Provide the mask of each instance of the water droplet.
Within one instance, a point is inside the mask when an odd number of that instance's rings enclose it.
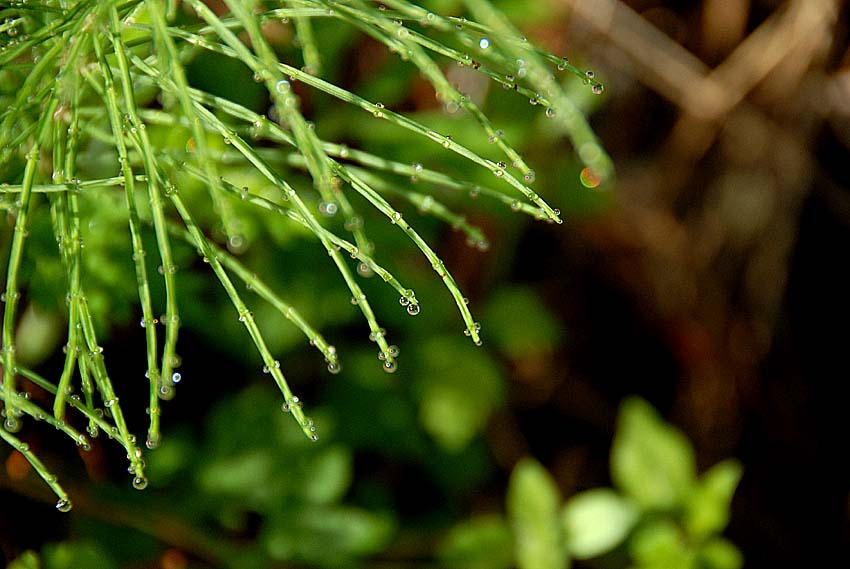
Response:
[[[604,86],[600,83],[594,83],[592,87],[592,92],[597,95],[601,95],[604,91]]]
[[[138,490],[143,490],[148,486],[148,481],[145,477],[141,476],[136,476],[133,480],[133,487]]]
[[[144,444],[147,448],[152,450],[158,448],[160,445],[161,440],[159,435],[154,436],[149,436]]]
[[[344,221],[344,229],[351,232],[361,229],[363,225],[363,221],[362,217],[356,216],[352,216]]]
[[[58,511],[65,513],[69,512],[73,506],[72,502],[68,499],[62,498],[57,501],[55,506]]]
[[[446,135],[443,142],[443,147],[445,148],[449,148],[451,144],[452,140],[452,136],[450,135]]]
[[[530,170],[524,174],[523,178],[526,183],[532,183],[534,182],[536,178],[536,174],[534,170]]]
[[[410,304],[410,300],[405,296],[401,296],[399,299],[399,304],[400,302],[401,306],[407,306]]]
[[[589,79],[593,79],[595,76],[595,74],[593,70],[588,70],[584,73],[588,80]]]
[[[283,94],[287,93],[291,90],[291,86],[289,81],[284,79],[285,80],[280,80],[275,84],[275,89],[279,94]]]
[[[390,345],[388,348],[387,353],[389,356],[394,358],[399,356],[400,351],[397,345]]]
[[[383,370],[388,373],[394,373],[397,369],[397,362],[393,361],[385,361],[382,367]]]
[[[580,181],[585,187],[590,188],[597,188],[601,183],[601,179],[589,168],[584,168],[580,174]]]
[[[522,205],[520,201],[516,201],[512,202],[510,208],[511,206],[512,211],[520,211]]]
[[[479,41],[479,47],[483,50],[485,50],[490,47],[490,41],[488,38],[484,37]]]
[[[159,398],[165,400],[169,400],[174,397],[175,391],[171,386],[164,384],[160,386],[158,393]]]
[[[171,377],[171,381],[176,384],[180,382],[182,378],[182,375],[178,372],[174,372]]]
[[[546,117],[549,118],[554,118],[556,114],[556,112],[552,107],[548,107],[545,112]]]
[[[329,372],[333,374],[338,374],[341,370],[341,365],[337,362],[329,362],[327,366],[328,372]]]
[[[338,211],[338,205],[334,202],[329,202],[321,201],[318,205],[318,209],[321,214],[327,217],[333,217]]]
[[[118,403],[118,397],[114,397],[109,399],[104,402],[104,406],[107,408],[111,408],[112,407],[117,403]]]
[[[11,416],[6,418],[4,425],[5,430],[12,433],[15,433],[20,431],[22,427],[21,421],[14,417]]]
[[[377,118],[383,118],[384,114],[383,115],[383,110],[385,107],[383,103],[379,102],[375,103],[375,108],[373,111],[373,115]]]
[[[360,276],[368,278],[374,275],[373,271],[369,265],[364,262],[358,263],[357,271]]]
[[[317,442],[319,439],[318,435],[314,434],[313,433],[310,437],[310,440],[313,442]]]
[[[407,305],[407,311],[409,315],[414,316],[418,315],[420,312],[420,305],[411,303]]]

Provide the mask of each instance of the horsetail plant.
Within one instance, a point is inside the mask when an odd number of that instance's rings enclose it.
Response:
[[[482,250],[490,247],[484,232],[428,192],[397,183],[400,177],[492,200],[539,219],[561,224],[559,213],[531,188],[536,174],[481,108],[447,78],[447,66],[464,66],[540,105],[573,143],[587,178],[599,184],[613,176],[612,164],[575,104],[567,96],[555,71],[569,71],[599,95],[603,87],[586,71],[533,45],[485,0],[464,0],[474,20],[437,14],[406,0],[385,0],[381,5],[363,0],[225,0],[226,15],[199,0],[182,2],[155,0],[42,0],[0,3],[0,209],[6,210],[8,227],[0,230],[7,253],[2,326],[2,439],[26,458],[58,498],[57,510],[71,509],[71,499],[47,466],[17,437],[24,415],[52,425],[86,451],[101,430],[125,448],[135,488],[146,487],[143,451],[128,428],[115,383],[107,368],[90,303],[82,228],[97,211],[99,195],[122,191],[142,326],[144,330],[149,419],[145,446],[151,450],[160,444],[161,400],[171,399],[180,380],[176,350],[180,320],[177,299],[179,279],[171,241],[193,245],[219,282],[283,397],[283,404],[309,438],[317,440],[316,428],[292,391],[255,318],[233,282],[235,278],[294,324],[321,353],[331,374],[342,369],[336,349],[280,294],[236,258],[242,240],[234,205],[240,203],[305,227],[328,253],[367,324],[385,372],[397,370],[397,354],[358,280],[375,273],[400,296],[400,303],[411,316],[422,310],[415,293],[383,266],[352,196],[369,204],[405,235],[427,260],[454,300],[470,340],[481,345],[480,328],[447,265],[393,203],[407,203],[465,233],[469,244]],[[317,19],[333,19],[355,28],[414,66],[433,88],[438,100],[450,112],[465,110],[500,155],[488,158],[416,119],[322,79],[322,47],[313,26]],[[54,382],[19,363],[16,354],[16,326],[26,282],[27,235],[33,219],[48,212],[64,277],[67,330],[62,371]],[[416,163],[412,165],[319,137],[302,110],[295,81],[431,142],[495,176],[487,186]],[[269,116],[190,85],[186,65],[202,51],[240,61],[265,88],[272,104]],[[293,23],[302,61],[282,61],[266,32],[266,24]],[[212,210],[223,231],[224,247],[197,211],[196,197],[182,195],[181,188],[190,182],[205,187]],[[222,174],[231,164],[251,168],[277,191],[274,196],[254,190]],[[105,177],[82,158],[94,148],[104,148],[119,167],[118,175]],[[186,138],[185,152],[160,145],[146,127],[168,128]],[[154,271],[142,236],[154,232],[158,271]],[[164,306],[156,307],[151,290],[157,278],[165,290]],[[87,433],[78,432],[68,408],[78,413]],[[36,402],[52,398],[49,411]],[[342,228],[331,222],[338,212]],[[30,387],[40,391],[31,401]]]

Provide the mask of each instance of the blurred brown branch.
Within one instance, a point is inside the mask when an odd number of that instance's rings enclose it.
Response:
[[[721,456],[737,438],[742,408],[757,389],[758,369],[771,344],[784,298],[790,255],[796,239],[799,213],[816,171],[814,139],[828,113],[842,108],[842,93],[846,94],[844,74],[828,71],[827,56],[848,25],[837,17],[844,4],[839,0],[787,0],[769,13],[754,14],[750,0],[706,0],[685,15],[663,2],[641,3],[641,14],[621,0],[556,0],[569,22],[569,37],[592,53],[595,64],[616,68],[610,91],[614,94],[599,129],[605,134],[607,125],[620,173],[617,211],[594,226],[588,236],[605,254],[612,280],[626,285],[646,318],[666,330],[671,351],[677,354],[684,373],[679,387],[677,412],[709,455]],[[645,99],[645,88],[673,104],[671,109]],[[661,134],[655,146],[643,146],[647,128]]]

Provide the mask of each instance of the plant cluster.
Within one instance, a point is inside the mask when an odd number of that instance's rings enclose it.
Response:
[[[542,465],[530,457],[518,463],[512,474],[506,499],[507,516],[489,515],[471,519],[454,527],[442,543],[439,554],[446,564],[453,567],[499,569],[517,566],[523,569],[537,569],[569,566],[571,561],[597,560],[604,566],[628,566],[638,569],[741,569],[743,559],[739,550],[720,534],[729,523],[731,499],[742,474],[741,465],[733,459],[723,460],[697,478],[693,447],[680,431],[664,421],[646,401],[635,397],[625,400],[621,407],[610,460],[611,477],[616,488],[595,488],[580,492],[562,503],[556,483]]]
[[[236,284],[242,283],[297,327],[322,354],[331,374],[341,370],[338,352],[281,293],[238,259],[248,239],[245,219],[261,215],[275,223],[304,227],[327,253],[363,316],[385,372],[396,371],[398,349],[390,343],[358,279],[376,274],[398,294],[401,306],[413,316],[422,310],[415,292],[378,262],[382,253],[369,236],[366,210],[375,211],[413,242],[449,292],[473,343],[481,344],[480,327],[447,265],[401,212],[406,203],[464,233],[473,247],[487,249],[485,234],[429,191],[414,191],[412,183],[420,181],[473,196],[485,196],[535,218],[561,223],[560,213],[531,188],[536,174],[474,100],[448,78],[447,68],[461,66],[511,90],[540,108],[571,141],[584,165],[581,182],[592,188],[611,178],[612,164],[557,75],[564,70],[597,95],[604,90],[592,74],[533,45],[485,0],[464,1],[474,19],[443,16],[405,0],[386,0],[379,5],[361,0],[225,1],[226,9],[217,11],[201,0],[41,1],[0,2],[0,208],[7,213],[7,227],[0,229],[6,253],[2,337],[3,440],[24,457],[56,494],[58,510],[69,511],[72,501],[56,477],[17,434],[26,417],[52,425],[85,450],[100,432],[124,447],[135,488],[148,486],[142,447],[159,447],[162,401],[172,398],[181,379],[177,342],[183,307],[177,306],[181,267],[176,250],[187,243],[210,268],[284,399],[282,405],[311,440],[318,440],[316,427],[293,392],[252,311]],[[499,154],[491,159],[460,142],[458,137],[323,79],[322,50],[313,28],[318,21],[331,21],[367,35],[416,68],[447,113],[464,113]],[[463,159],[471,169],[489,170],[494,182],[486,185],[321,138],[323,116],[306,118],[301,99],[306,91],[338,100]],[[124,282],[121,270],[103,263],[105,249],[121,247],[131,265],[145,347],[148,419],[144,444],[131,432],[118,394],[125,388],[110,373],[101,343],[113,314],[98,300],[103,289]],[[22,309],[36,298],[48,305],[52,301],[64,306],[67,324],[63,370],[55,380],[47,379],[25,364]],[[239,62],[264,90],[270,104],[267,113],[191,83],[186,66],[205,53]],[[90,241],[85,237],[104,224],[116,233],[109,239]],[[282,44],[274,35],[291,24],[296,41]],[[234,164],[251,175],[232,176]]]

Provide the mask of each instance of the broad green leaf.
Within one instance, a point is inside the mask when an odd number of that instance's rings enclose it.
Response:
[[[44,569],[114,569],[116,566],[113,560],[95,544],[87,542],[64,541],[59,543],[46,545],[43,550]]]
[[[538,354],[553,351],[561,339],[561,332],[557,321],[550,311],[546,308],[533,291],[520,287],[501,289],[494,293],[485,311],[484,319],[487,323],[487,334],[505,355],[514,360],[532,357]]]
[[[638,567],[648,569],[693,569],[696,565],[695,553],[687,546],[686,538],[681,530],[671,520],[662,519],[639,527],[629,541],[629,550],[632,557]]]
[[[507,495],[507,508],[515,539],[515,555],[519,569],[562,569],[569,565],[559,513],[561,499],[554,481],[544,467],[532,458],[525,458],[519,462],[512,472]]]
[[[729,521],[731,499],[742,475],[742,467],[738,461],[729,459],[715,465],[703,474],[688,500],[685,515],[685,526],[692,537],[699,539],[721,531],[725,528]]]
[[[637,522],[640,512],[632,502],[608,488],[599,488],[583,492],[569,499],[563,507],[562,516],[568,552],[572,556],[579,559],[586,559],[606,553],[621,543]]]
[[[514,557],[513,550],[513,539],[506,521],[499,515],[489,515],[475,518],[461,523],[453,527],[437,547],[437,555],[443,565],[456,569],[508,569],[513,566]]]
[[[698,557],[703,568],[710,569],[739,569],[743,566],[744,560],[742,555],[736,546],[727,540],[721,537],[715,537],[705,544],[699,552]]]
[[[611,476],[616,486],[641,506],[648,509],[669,509],[684,504],[695,483],[695,461],[693,449],[685,436],[676,428],[666,423],[646,401],[632,396],[623,402],[618,419],[618,425],[611,452]]]

